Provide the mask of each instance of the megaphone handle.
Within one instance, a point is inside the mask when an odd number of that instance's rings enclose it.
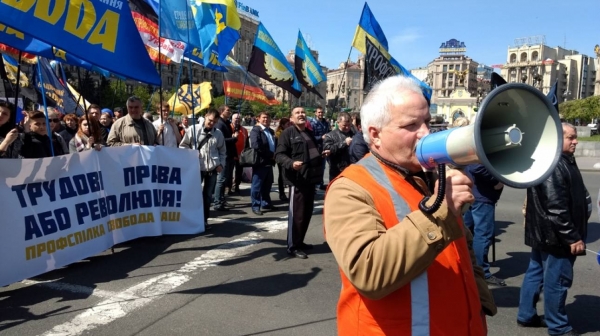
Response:
[[[429,201],[430,197],[426,196],[420,201],[419,205],[419,209],[425,213],[430,214],[430,215],[437,211],[440,207],[443,202],[445,195],[445,187],[446,171],[445,164],[438,164],[437,169],[438,167],[438,191],[437,196],[434,202],[430,207],[425,204]]]

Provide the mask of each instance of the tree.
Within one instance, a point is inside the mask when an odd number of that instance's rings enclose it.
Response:
[[[149,105],[151,96],[148,92],[147,87],[146,87],[142,85],[138,85],[140,86],[136,86],[133,90],[133,95],[139,97],[142,103],[142,108],[147,110],[151,112],[155,112],[155,108],[153,104]]]
[[[579,119],[581,125],[585,125],[593,119],[600,117],[600,96],[593,96],[583,99],[564,102],[559,105],[559,111],[563,118],[570,121],[574,120]]]

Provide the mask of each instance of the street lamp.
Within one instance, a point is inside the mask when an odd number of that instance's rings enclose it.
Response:
[[[572,91],[567,90],[563,93],[563,96],[565,102],[566,102],[568,98],[569,96],[570,98],[571,92]]]
[[[482,86],[478,86],[477,91],[477,98],[476,105],[478,109],[480,105],[481,100],[484,97],[485,91]]]
[[[528,78],[529,77],[525,74],[523,74],[521,78],[522,82],[522,83],[526,83],[526,82]]]

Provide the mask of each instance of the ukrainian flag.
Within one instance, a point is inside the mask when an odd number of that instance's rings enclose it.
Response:
[[[389,54],[388,42],[383,31],[374,16],[366,2],[365,2],[359,23],[356,29],[355,35],[351,45],[363,54],[367,54],[366,45],[366,37],[368,36],[373,44],[377,46],[380,51],[390,62],[395,69],[397,74],[413,78],[419,82],[424,95],[428,101],[431,99],[432,90],[428,85],[423,82],[418,80],[414,76]]]
[[[4,66],[7,74],[8,79],[15,85],[17,81],[16,78],[18,71],[18,62],[14,59],[8,55],[2,54],[4,62]],[[26,75],[22,72],[19,72],[20,76],[19,85],[22,87],[26,87],[29,85],[29,81]]]
[[[198,31],[200,48],[202,52],[204,66],[217,66],[222,63],[240,38],[240,33],[241,23],[236,4],[234,0],[196,0],[191,3],[194,20]]]

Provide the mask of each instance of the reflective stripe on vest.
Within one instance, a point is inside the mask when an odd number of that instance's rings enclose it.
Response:
[[[427,271],[426,271],[411,281],[410,285],[411,293],[411,324],[412,336],[426,336],[430,335],[430,321],[429,298],[429,291]],[[369,172],[376,182],[387,190],[393,203],[398,220],[401,220],[411,212],[409,206],[394,189],[389,179],[374,156],[371,155],[359,161],[357,164],[362,166]]]

